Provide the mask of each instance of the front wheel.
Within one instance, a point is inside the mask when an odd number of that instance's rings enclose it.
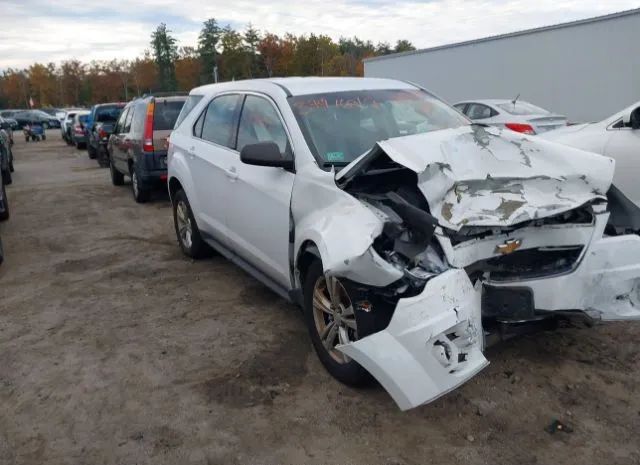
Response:
[[[362,386],[370,383],[372,379],[371,375],[360,365],[349,357],[336,349],[337,345],[354,342],[359,339],[358,329],[353,305],[347,291],[338,278],[330,276],[325,276],[321,261],[316,259],[309,268],[303,285],[304,299],[304,310],[307,327],[315,350],[321,362],[327,371],[340,382],[352,386]]]
[[[206,257],[211,255],[212,251],[210,247],[202,238],[186,195],[182,189],[175,193],[172,197],[174,222],[175,230],[178,242],[183,253],[189,257],[196,259]]]

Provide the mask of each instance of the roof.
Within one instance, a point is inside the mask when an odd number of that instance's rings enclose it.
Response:
[[[277,78],[244,80],[205,85],[191,90],[192,94],[207,94],[213,92],[237,90],[272,91],[278,87],[291,96],[314,94],[318,93],[360,90],[393,89],[416,89],[414,85],[401,81],[391,79],[373,78],[338,77],[290,77],[286,78]]]
[[[405,52],[373,57],[364,59],[367,63],[406,56],[431,52],[446,49],[509,38],[565,28],[578,26],[586,24],[615,19],[622,17],[640,14],[640,8],[636,8],[619,12],[590,18],[562,23],[519,31],[460,42]]]

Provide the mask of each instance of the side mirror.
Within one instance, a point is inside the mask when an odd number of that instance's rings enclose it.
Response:
[[[278,167],[286,169],[294,169],[294,161],[290,158],[284,158],[277,144],[273,142],[261,142],[259,143],[246,145],[241,149],[240,158],[243,163],[251,165],[260,166]]]

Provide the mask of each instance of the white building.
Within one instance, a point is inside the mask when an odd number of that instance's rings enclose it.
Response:
[[[488,98],[513,98],[520,93],[520,98],[552,111],[566,115],[571,121],[592,121],[601,119],[635,102],[640,100],[640,8],[604,16],[432,48],[372,58],[365,61],[365,76],[393,78],[415,82],[452,103],[460,100]]]

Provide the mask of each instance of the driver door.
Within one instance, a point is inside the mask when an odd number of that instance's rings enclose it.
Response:
[[[235,252],[278,284],[286,289],[291,288],[289,257],[290,203],[295,174],[282,168],[250,165],[242,163],[238,153],[230,162],[229,171],[233,174],[226,179],[230,190],[230,206],[227,212],[227,222],[229,230],[229,239]],[[240,117],[237,136],[237,151],[241,152],[245,145],[263,142],[275,142],[279,147],[283,157],[292,157],[291,144],[284,124],[274,102],[266,97],[248,94],[245,98]]]

